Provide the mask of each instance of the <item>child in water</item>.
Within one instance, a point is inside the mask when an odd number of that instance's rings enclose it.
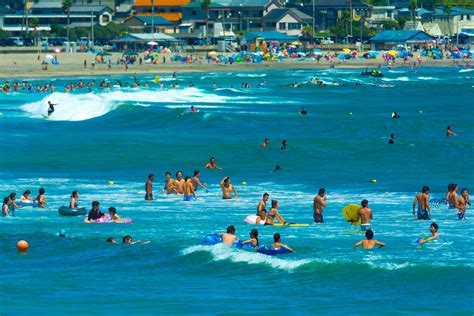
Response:
[[[362,245],[363,249],[372,249],[376,246],[374,245],[379,245],[379,249],[380,248],[385,246],[385,244],[376,240],[373,240],[373,238],[374,234],[372,230],[368,229],[365,234],[366,238],[367,239],[364,239],[355,244],[353,248],[355,249]]]
[[[122,220],[119,215],[116,214],[116,208],[114,207],[109,207],[108,211],[109,211],[110,216],[110,220],[113,222],[122,222]]]
[[[48,205],[48,203],[45,198],[44,193],[45,195],[45,190],[44,188],[40,188],[39,191],[39,195],[32,201],[37,201],[38,203],[38,208],[44,208],[47,203]]]
[[[432,241],[438,238],[439,238],[438,230],[438,226],[436,223],[432,223],[430,226],[430,231],[432,235],[432,236],[425,239],[426,238],[421,238],[418,240],[419,244],[421,244]]]
[[[284,244],[281,243],[281,237],[279,233],[275,233],[273,237],[274,239],[274,243],[271,244],[270,249],[275,250],[277,250],[281,248],[284,248],[291,252],[296,252],[296,251],[289,247]]]

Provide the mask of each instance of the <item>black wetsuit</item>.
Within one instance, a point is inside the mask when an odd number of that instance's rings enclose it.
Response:
[[[49,104],[48,115],[49,117],[55,110],[53,104]]]

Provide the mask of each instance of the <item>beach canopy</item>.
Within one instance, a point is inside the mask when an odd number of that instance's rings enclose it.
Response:
[[[100,52],[95,55],[99,56],[111,56],[112,54],[108,52]]]

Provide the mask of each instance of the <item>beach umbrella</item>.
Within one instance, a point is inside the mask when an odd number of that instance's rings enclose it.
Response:
[[[61,49],[59,48],[55,48],[54,51],[56,53],[60,53],[61,51]]]
[[[212,51],[208,53],[208,56],[212,58],[214,58],[218,56],[218,53],[216,51]]]
[[[394,50],[391,50],[387,53],[392,56],[397,56],[398,54],[398,52]]]
[[[45,58],[48,60],[54,60],[54,56],[49,54],[48,55],[47,54]]]
[[[347,54],[351,52],[350,49],[346,48],[345,48],[341,51],[345,54]]]
[[[158,43],[153,41],[151,41],[147,43],[147,45],[154,46],[158,45]]]

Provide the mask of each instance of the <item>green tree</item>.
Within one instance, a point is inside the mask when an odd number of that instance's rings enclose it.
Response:
[[[444,9],[447,14],[447,20],[448,28],[448,32],[450,36],[452,35],[451,26],[450,17],[451,19],[450,15],[452,11],[451,6],[447,1],[444,1]]]
[[[384,30],[397,30],[401,29],[398,22],[396,21],[387,21],[383,23],[383,26]]]
[[[39,19],[37,18],[32,18],[28,20],[28,27],[29,27],[33,28],[34,32],[34,42],[35,46],[39,44],[38,43],[37,29],[39,26]]]
[[[206,44],[208,44],[208,31],[209,13],[209,9],[211,5],[211,0],[202,0],[201,4],[201,8],[204,9],[205,13],[206,17],[205,15],[206,34]]]
[[[65,12],[66,12],[67,16],[67,37],[69,41],[70,32],[70,10],[72,6],[72,0],[63,0],[62,3],[62,7]]]
[[[51,27],[51,33],[58,37],[66,36],[66,28],[63,27],[57,24],[52,24]]]
[[[11,33],[9,31],[5,31],[0,29],[0,39],[6,39],[11,36]]]
[[[314,35],[314,33],[312,27],[313,26],[307,25],[302,28],[302,35],[306,37],[313,37]]]
[[[408,6],[408,8],[411,12],[413,27],[414,30],[416,27],[415,23],[416,15],[417,4],[417,0],[411,0]]]

